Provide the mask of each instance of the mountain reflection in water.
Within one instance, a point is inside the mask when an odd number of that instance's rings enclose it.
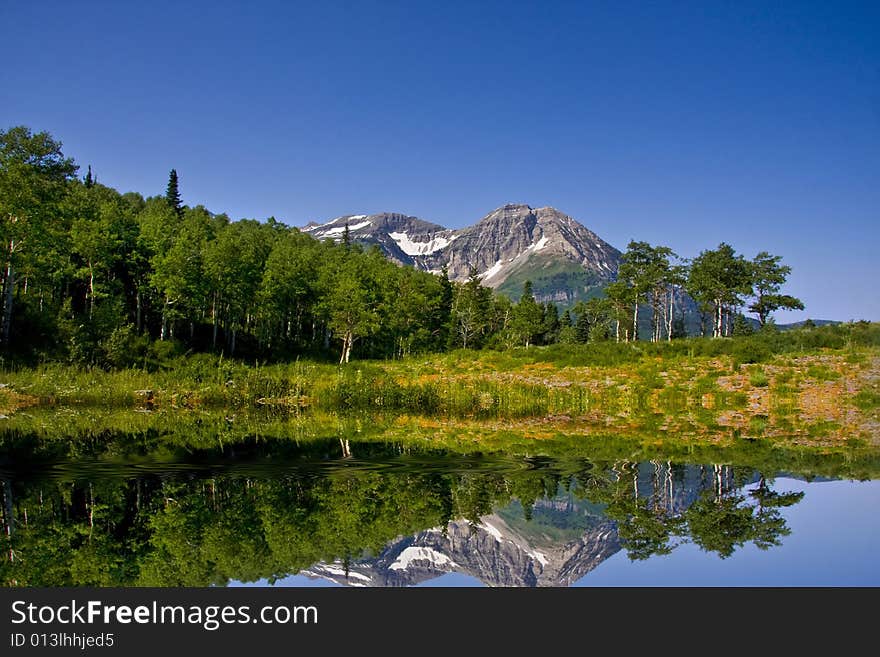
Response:
[[[791,532],[784,513],[797,505],[809,505],[809,495],[776,487],[777,469],[765,471],[749,466],[591,459],[511,458],[408,449],[393,443],[346,443],[320,441],[282,449],[242,444],[231,455],[229,448],[161,459],[115,454],[52,453],[41,460],[4,457],[0,462],[2,526],[0,580],[4,586],[195,586],[324,580],[351,586],[405,586],[423,584],[453,572],[489,586],[569,586],[619,552],[634,561],[656,560],[686,544],[724,560],[746,545],[772,552]]]

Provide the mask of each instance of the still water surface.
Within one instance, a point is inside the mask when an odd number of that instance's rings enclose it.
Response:
[[[879,482],[821,478],[810,472],[778,471],[778,463],[739,465],[658,460],[639,462],[587,458],[511,457],[413,449],[394,443],[336,441],[269,447],[251,444],[164,455],[53,448],[37,459],[33,449],[0,451],[3,535],[0,583],[6,586],[110,585],[197,586],[213,585],[278,586],[701,586],[880,586]]]

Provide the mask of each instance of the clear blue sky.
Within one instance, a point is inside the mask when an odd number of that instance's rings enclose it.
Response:
[[[725,240],[750,257],[762,248],[781,255],[794,269],[788,290],[806,301],[807,312],[783,314],[781,322],[809,317],[880,320],[880,35],[880,2],[559,2],[248,2],[0,2],[4,58],[0,82],[0,127],[22,124],[51,132],[83,167],[90,162],[100,181],[123,191],[163,194],[170,168],[179,170],[183,200],[236,218],[273,216],[294,226],[356,212],[401,211],[452,227],[468,225],[505,201],[554,206],[573,216],[621,250],[631,238],[669,245],[688,258]]]

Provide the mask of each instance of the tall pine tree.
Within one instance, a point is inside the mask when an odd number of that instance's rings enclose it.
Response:
[[[182,218],[183,214],[183,208],[180,196],[178,184],[178,174],[174,168],[170,172],[165,198],[168,203],[178,216],[178,217]]]

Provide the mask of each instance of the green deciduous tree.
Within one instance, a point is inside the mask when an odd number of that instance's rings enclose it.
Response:
[[[65,157],[61,149],[62,144],[46,132],[32,133],[28,127],[18,126],[0,132],[0,241],[4,255],[4,266],[2,272],[2,312],[0,316],[0,339],[4,345],[9,346],[13,313],[13,303],[17,285],[16,274],[18,267],[46,246],[47,227],[58,214],[58,204],[64,193],[66,183],[75,175],[77,168],[70,158]]]
[[[481,285],[481,280],[475,268],[472,267],[467,282],[457,286],[453,301],[452,314],[458,344],[466,349],[478,346],[478,341],[489,323],[489,315],[491,303],[491,291]]]
[[[377,331],[380,325],[379,304],[376,287],[372,285],[363,261],[359,258],[346,260],[341,268],[332,279],[331,286],[325,303],[329,328],[341,341],[340,363],[349,363],[353,346],[358,340],[371,335]]]
[[[655,265],[655,255],[650,243],[639,241],[631,241],[628,245],[627,250],[622,257],[618,272],[618,281],[625,283],[626,289],[630,294],[630,302],[632,306],[632,323],[631,334],[627,337],[634,341],[639,340],[639,307],[647,300],[647,296],[652,287],[652,270]]]
[[[185,213],[183,218],[173,231],[167,250],[154,253],[151,263],[152,269],[151,283],[160,294],[162,306],[161,341],[173,337],[176,321],[187,319],[193,321],[197,312],[205,307],[209,287],[204,268],[204,261],[207,244],[212,237],[212,226],[204,209],[194,209]]]
[[[622,336],[625,341],[629,341],[631,328],[634,322],[632,317],[633,305],[631,304],[632,294],[626,281],[618,280],[607,285],[604,290],[610,306],[611,320],[614,326],[615,341],[620,342]]]
[[[253,220],[241,220],[222,227],[215,238],[205,243],[204,269],[208,284],[207,296],[210,302],[213,331],[212,344],[216,345],[216,338],[218,321],[222,321],[229,353],[234,355],[237,335],[241,330],[249,330],[256,318],[258,294],[264,279],[264,273],[275,237],[271,229]]]
[[[789,266],[781,264],[781,257],[772,255],[762,250],[750,264],[751,279],[755,300],[749,307],[749,311],[757,315],[760,325],[764,326],[773,312],[780,309],[797,310],[804,310],[804,304],[800,299],[779,293],[791,271]]]
[[[298,231],[291,231],[283,234],[276,240],[267,259],[259,294],[260,305],[265,326],[265,338],[270,348],[282,342],[290,346],[302,346],[310,339],[314,340],[318,329],[316,311],[320,295],[318,281],[322,258],[322,247],[316,240]],[[212,301],[213,340],[216,345],[218,320],[218,301]]]
[[[632,309],[632,334],[627,336],[634,340],[638,339],[640,305],[648,304],[651,341],[658,341],[665,337],[671,339],[675,313],[675,300],[677,292],[684,282],[684,268],[679,264],[675,264],[678,257],[668,246],[655,246],[643,241],[631,241],[621,263],[618,274],[618,280],[624,283],[631,297]]]
[[[732,247],[722,242],[716,249],[703,251],[691,263],[687,283],[688,292],[701,307],[713,315],[713,337],[720,337],[730,335],[734,317],[738,308],[742,306],[744,297],[751,294],[751,268],[741,255],[737,255]]]

